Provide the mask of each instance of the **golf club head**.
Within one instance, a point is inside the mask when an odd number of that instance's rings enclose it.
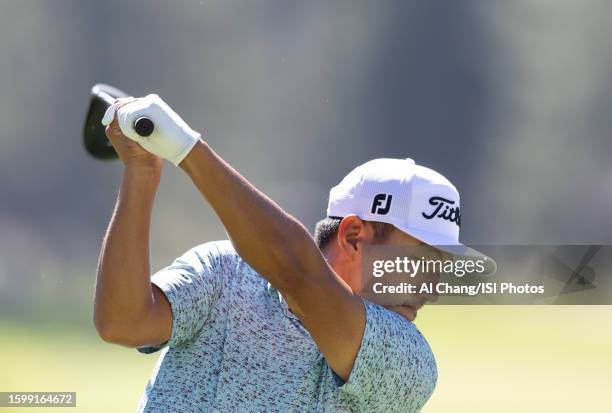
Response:
[[[106,136],[105,132],[105,128],[101,123],[102,118],[106,110],[113,102],[117,98],[129,96],[126,93],[114,87],[104,84],[96,84],[91,88],[89,106],[86,117],[83,132],[84,144],[87,151],[90,155],[97,159],[106,160],[110,160],[118,158],[116,151]]]

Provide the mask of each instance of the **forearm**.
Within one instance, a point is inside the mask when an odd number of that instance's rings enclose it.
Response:
[[[103,241],[98,266],[94,310],[94,322],[102,337],[117,334],[117,330],[137,324],[140,318],[145,317],[152,306],[153,300],[150,278],[149,245],[149,237],[152,208],[160,177],[160,172],[153,168],[139,168],[127,166],[125,169],[114,212]]]
[[[265,277],[278,289],[287,289],[310,268],[320,266],[323,260],[319,251],[308,232],[299,221],[284,211],[274,202],[258,190],[214,152],[206,143],[199,141],[180,165],[189,176],[219,217],[238,252],[248,264]]]

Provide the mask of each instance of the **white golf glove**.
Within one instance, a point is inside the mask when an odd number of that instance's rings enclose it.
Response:
[[[176,113],[156,94],[151,94],[126,104],[117,110],[116,106],[118,102],[110,106],[105,113],[101,123],[107,127],[113,120],[116,114],[120,129],[125,136],[136,142],[146,150],[177,165],[185,158],[200,138],[200,134],[190,128],[184,120]],[[154,131],[147,137],[140,136],[134,129],[134,122],[141,117],[147,117],[154,123]]]

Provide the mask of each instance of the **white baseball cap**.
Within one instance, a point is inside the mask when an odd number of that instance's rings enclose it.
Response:
[[[331,189],[328,203],[327,216],[342,218],[349,215],[356,215],[362,220],[388,223],[428,245],[458,257],[485,260],[485,274],[494,274],[497,266],[493,259],[459,242],[459,232],[461,223],[460,202],[459,193],[452,183],[436,171],[416,164],[412,159],[400,159],[382,158],[372,160],[355,168],[337,185]]]

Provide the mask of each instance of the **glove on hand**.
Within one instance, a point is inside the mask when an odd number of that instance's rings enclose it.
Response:
[[[143,98],[138,98],[116,110],[117,102],[108,108],[102,120],[102,125],[109,126],[116,114],[119,126],[124,135],[137,143],[146,150],[177,165],[185,158],[202,135],[190,128],[184,120],[177,114],[156,94],[150,94]],[[134,122],[141,117],[149,118],[154,123],[154,129],[151,135],[145,137],[138,135],[134,129]]]

